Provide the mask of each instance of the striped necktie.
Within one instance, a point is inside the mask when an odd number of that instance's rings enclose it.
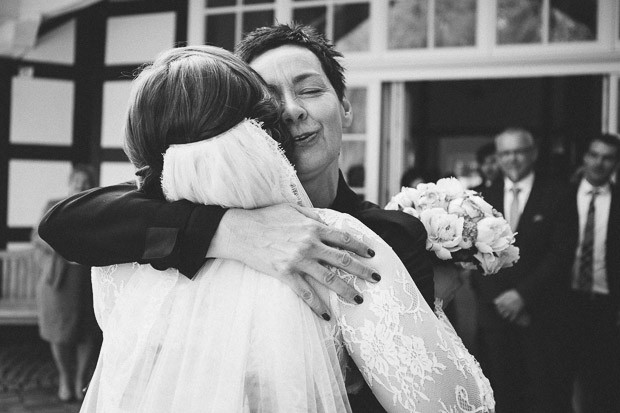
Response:
[[[585,226],[581,246],[581,252],[577,285],[578,290],[585,292],[591,292],[593,281],[593,260],[594,238],[595,212],[595,200],[599,192],[595,187],[591,192],[591,199],[589,204]]]
[[[513,231],[516,231],[518,224],[520,216],[519,200],[518,196],[521,190],[518,186],[513,186],[510,190],[512,193],[512,200],[510,206],[509,212],[510,226]]]

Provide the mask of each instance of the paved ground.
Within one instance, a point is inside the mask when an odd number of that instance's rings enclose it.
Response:
[[[32,327],[0,326],[0,412],[5,413],[74,413],[79,412],[79,403],[64,403],[57,399],[56,394],[58,379],[49,348],[47,343],[39,339],[36,326]]]
[[[7,413],[78,413],[80,408],[80,403],[64,403],[59,401],[56,397],[56,393],[55,389],[40,389],[36,390],[31,390],[20,393],[12,391],[0,393],[0,412]]]

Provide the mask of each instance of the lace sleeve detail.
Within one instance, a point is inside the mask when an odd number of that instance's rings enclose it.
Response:
[[[354,218],[327,210],[320,210],[319,214],[326,223],[345,230],[368,243],[377,252],[375,257],[367,262],[381,274],[383,280],[376,284],[367,283],[342,272],[338,274],[362,293],[365,301],[361,306],[346,303],[333,294],[331,298],[332,309],[337,318],[348,351],[377,398],[388,412],[436,412],[445,413],[468,412],[492,412],[494,408],[492,391],[478,364],[465,348],[455,331],[442,313],[437,316],[425,302],[404,266],[390,247],[375,234]]]

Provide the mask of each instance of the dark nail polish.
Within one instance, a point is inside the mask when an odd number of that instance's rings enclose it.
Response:
[[[377,281],[377,282],[381,280],[381,276],[377,273],[373,273],[371,277],[376,281]]]
[[[323,312],[322,317],[323,319],[327,321],[328,321],[332,318],[328,315],[330,314],[324,313]]]
[[[375,254],[374,250],[373,250],[369,248],[367,251],[367,252],[370,257],[374,257],[375,255]]]
[[[363,303],[363,299],[360,295],[356,295],[354,298],[354,300],[357,304],[361,304]]]

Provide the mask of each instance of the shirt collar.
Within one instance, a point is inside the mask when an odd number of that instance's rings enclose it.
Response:
[[[504,188],[506,192],[511,191],[514,186],[516,186],[522,191],[531,189],[533,185],[534,179],[534,172],[531,172],[519,181],[515,182],[511,181],[508,177],[504,177]]]
[[[596,187],[593,186],[587,179],[583,178],[582,178],[578,191],[579,194],[582,195],[586,194],[590,194],[595,187],[597,189],[599,195],[608,193],[610,190],[610,183],[608,182],[600,186]]]

